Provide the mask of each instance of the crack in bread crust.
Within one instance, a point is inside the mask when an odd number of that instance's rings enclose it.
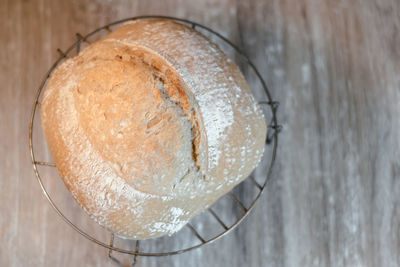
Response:
[[[192,149],[192,159],[196,167],[197,172],[201,170],[201,167],[198,161],[199,151],[199,145],[201,136],[199,132],[199,128],[198,123],[196,117],[196,111],[192,108],[188,108],[187,99],[186,93],[180,88],[175,85],[177,84],[172,84],[168,81],[166,76],[157,71],[152,73],[156,83],[158,80],[158,85],[156,86],[159,90],[164,100],[179,107],[186,116],[191,123]]]

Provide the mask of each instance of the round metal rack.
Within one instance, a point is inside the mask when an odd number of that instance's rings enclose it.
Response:
[[[233,230],[249,213],[254,207],[269,181],[276,156],[278,143],[278,135],[281,129],[277,119],[277,111],[279,103],[273,100],[265,82],[256,67],[244,53],[235,45],[229,40],[215,31],[198,23],[183,19],[164,16],[138,16],[117,21],[99,28],[84,36],[78,33],[76,34],[77,40],[64,53],[61,49],[57,49],[60,56],[46,74],[44,79],[39,87],[34,101],[29,128],[29,143],[33,169],[40,186],[44,195],[59,216],[70,226],[81,235],[93,242],[103,247],[108,249],[108,255],[113,261],[122,266],[119,260],[112,255],[112,251],[133,255],[133,265],[135,264],[137,256],[162,256],[178,254],[198,248],[215,241]],[[72,57],[77,54],[86,46],[112,31],[116,27],[126,22],[140,19],[166,19],[181,23],[207,34],[221,41],[233,50],[247,66],[246,67],[254,72],[256,79],[258,79],[264,92],[264,99],[257,100],[262,107],[268,122],[268,130],[264,154],[269,152],[266,172],[263,173],[263,179],[261,182],[256,180],[253,175],[249,176],[245,181],[253,186],[257,192],[247,206],[231,191],[228,196],[232,202],[232,205],[236,205],[241,211],[233,223],[227,224],[212,207],[195,218],[207,215],[211,215],[220,226],[220,230],[211,237],[206,238],[200,233],[192,223],[188,223],[185,227],[191,230],[186,232],[193,238],[199,240],[197,244],[168,251],[161,251],[153,252],[141,250],[138,239],[136,242],[135,248],[131,250],[122,248],[116,245],[114,239],[114,234],[111,232],[110,242],[106,243],[91,235],[80,228],[67,217],[54,202],[44,184],[39,166],[52,167],[56,167],[56,164],[42,160],[36,158],[38,150],[43,147],[36,148],[33,141],[35,127],[42,127],[35,122],[35,117],[38,116],[38,109],[40,109],[40,99],[43,89],[54,69],[66,59]],[[236,187],[242,187],[243,182]],[[146,240],[139,242],[146,242]]]

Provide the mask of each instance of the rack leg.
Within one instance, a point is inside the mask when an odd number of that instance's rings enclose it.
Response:
[[[112,256],[112,249],[109,249],[108,253],[108,257],[113,261],[120,267],[123,267],[122,263],[119,260]],[[110,245],[112,248],[113,246],[114,238],[114,234],[111,234]]]
[[[133,257],[133,261],[132,266],[133,267],[136,265],[137,261],[137,255],[136,253]],[[139,240],[136,240],[136,245],[135,252],[138,253],[139,249]]]
[[[116,258],[113,256],[112,255],[112,249],[109,249],[108,253],[108,257],[113,261],[120,267],[123,267],[122,263]],[[133,261],[131,266],[134,267],[136,265],[137,261],[137,254],[133,255]],[[114,239],[114,234],[111,234],[110,243],[110,247],[113,247]],[[139,240],[136,240],[136,245],[135,252],[138,253],[139,251]]]

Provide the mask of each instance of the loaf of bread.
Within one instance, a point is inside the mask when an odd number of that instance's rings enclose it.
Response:
[[[67,60],[54,71],[45,90],[41,112],[42,123],[46,138],[58,170],[66,186],[76,200],[89,215],[100,224],[119,236],[136,239],[146,239],[174,233],[248,176],[259,162],[263,152],[266,135],[266,125],[263,115],[238,67],[214,44],[201,34],[181,24],[164,20],[146,19],[125,24],[104,38],[90,45],[76,57]]]

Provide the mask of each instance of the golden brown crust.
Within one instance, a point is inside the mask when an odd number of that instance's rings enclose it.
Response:
[[[61,176],[74,197],[95,220],[117,234],[130,238],[143,239],[174,233],[194,216],[198,214],[250,174],[262,155],[266,131],[266,126],[262,114],[237,66],[231,61],[213,44],[200,34],[182,25],[162,20],[144,20],[125,25],[87,48],[76,57],[65,62],[54,72],[46,89],[41,113],[45,135]]]

